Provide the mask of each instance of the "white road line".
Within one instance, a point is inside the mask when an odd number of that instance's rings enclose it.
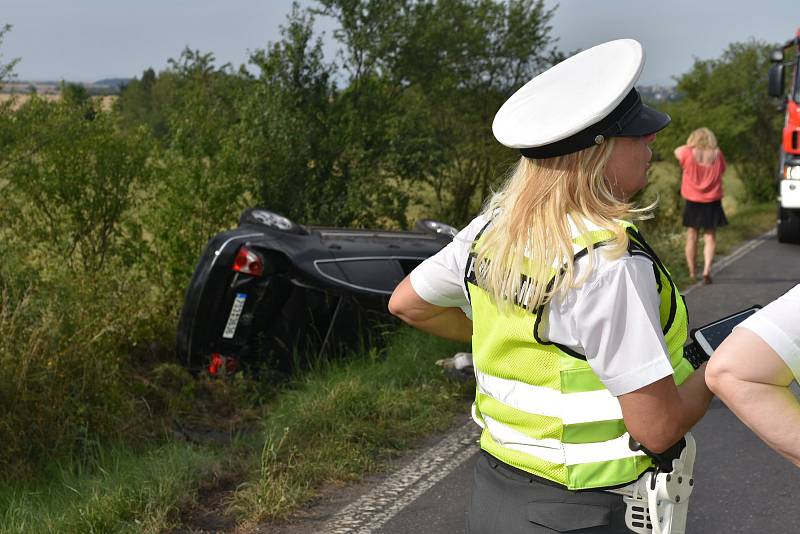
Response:
[[[720,259],[712,268],[711,274],[715,276],[719,272],[726,268],[731,264],[739,259],[767,240],[773,238],[776,234],[777,230],[774,228],[769,231],[745,243],[736,249],[730,254]],[[700,286],[701,282],[697,282],[683,291],[684,296]]]
[[[437,445],[426,451],[418,458],[398,472],[393,474],[375,489],[344,508],[329,521],[321,531],[327,534],[347,534],[351,533],[366,534],[374,532],[387,522],[406,506],[458,467],[477,451],[476,443],[480,430],[471,420],[446,437]]]

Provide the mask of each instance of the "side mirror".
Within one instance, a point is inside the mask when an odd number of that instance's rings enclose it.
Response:
[[[780,63],[784,61],[784,52],[782,48],[778,48],[780,49],[775,49],[771,52],[770,57],[770,61],[774,63]]]
[[[780,98],[784,96],[784,65],[781,63],[775,63],[770,67],[768,75],[768,94],[773,97]]]

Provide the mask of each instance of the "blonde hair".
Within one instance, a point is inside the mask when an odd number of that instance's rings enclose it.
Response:
[[[715,149],[718,147],[716,138],[713,132],[704,126],[693,131],[689,136],[686,143],[690,147],[704,149]]]
[[[586,220],[613,233],[616,238],[605,250],[610,258],[619,257],[627,250],[628,236],[618,221],[623,217],[650,209],[637,210],[630,204],[615,198],[604,176],[604,171],[614,145],[612,137],[607,143],[562,156],[538,160],[522,157],[512,169],[504,186],[490,198],[482,212],[492,221],[478,244],[475,272],[478,284],[487,291],[495,304],[503,312],[511,311],[513,303],[531,311],[546,303],[558,292],[581,283],[585,278],[575,281],[573,237],[569,222],[571,218],[581,235],[587,233]],[[589,274],[595,263],[594,247],[589,245],[590,266],[585,275]],[[548,288],[548,281],[554,276],[553,284]]]

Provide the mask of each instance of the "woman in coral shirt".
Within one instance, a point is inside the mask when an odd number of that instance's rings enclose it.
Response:
[[[681,194],[686,201],[683,216],[683,225],[688,228],[685,252],[689,273],[693,280],[696,276],[696,252],[699,229],[704,229],[704,247],[703,284],[712,283],[710,273],[716,246],[716,228],[728,224],[720,201],[723,195],[722,178],[726,168],[726,162],[713,133],[707,128],[701,127],[691,133],[686,144],[675,149],[674,153],[683,171],[681,187]]]

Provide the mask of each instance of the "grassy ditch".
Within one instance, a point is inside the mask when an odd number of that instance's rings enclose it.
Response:
[[[9,532],[163,532],[194,520],[193,515],[212,513],[217,515],[216,525],[253,524],[261,520],[283,518],[314,497],[323,484],[344,484],[383,467],[386,461],[409,447],[418,437],[446,429],[465,408],[472,387],[446,380],[433,362],[464,348],[458,344],[433,338],[411,329],[400,329],[384,351],[370,350],[343,360],[322,362],[286,386],[269,402],[255,393],[258,387],[239,375],[234,390],[250,392],[249,402],[244,394],[216,394],[242,406],[215,407],[215,413],[240,421],[231,440],[210,439],[214,433],[196,431],[201,425],[182,425],[195,428],[175,437],[170,443],[145,452],[126,449],[111,450],[97,444],[93,460],[86,468],[55,466],[36,482],[0,482],[0,533]],[[202,500],[211,494],[213,503]]]

